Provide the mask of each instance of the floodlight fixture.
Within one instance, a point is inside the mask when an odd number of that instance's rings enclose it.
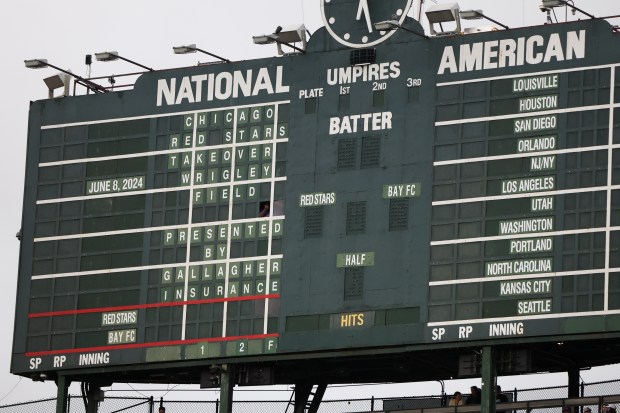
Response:
[[[387,21],[383,21],[375,23],[374,24],[374,28],[379,31],[387,31],[394,30],[400,27],[400,24],[395,20],[385,20]]]
[[[410,29],[402,25],[396,20],[387,20],[375,23],[374,24],[374,28],[378,31],[388,31],[392,30],[401,29],[408,32],[427,39],[430,38],[424,34]]]
[[[437,4],[430,7],[425,13],[429,22],[431,34],[436,35],[444,35],[457,34],[461,32],[460,8],[458,3],[446,3],[442,4]],[[443,31],[442,23],[446,23],[447,22],[456,22],[456,27],[454,31]],[[437,32],[435,29],[434,24],[440,24],[441,31]]]
[[[469,20],[473,20],[482,19],[484,16],[482,12],[482,10],[467,10],[463,11],[460,11],[460,16],[462,19]]]
[[[541,11],[549,13],[553,8],[566,6],[572,9],[574,15],[574,11],[578,11],[594,20],[595,16],[575,6],[573,1],[561,0],[543,0],[539,6]]]
[[[275,35],[271,34],[272,35],[265,35],[253,36],[253,40],[254,44],[264,45],[267,44],[275,43],[277,38]]]
[[[50,64],[46,59],[30,59],[24,61],[26,68],[36,69],[50,67],[57,70],[70,77],[75,78],[78,83],[83,85],[90,90],[97,93],[107,93],[108,91],[103,87],[91,81],[74,74],[72,72]],[[53,76],[44,80],[50,91],[51,96],[53,92],[52,86],[55,90],[61,80],[64,87],[66,84],[64,79],[57,79]],[[70,83],[70,78],[64,78]]]
[[[105,52],[95,53],[95,57],[97,61],[104,61],[104,62],[117,60],[119,58],[118,54],[119,53],[114,51],[112,52]]]
[[[284,28],[280,26],[277,27],[273,34],[269,34],[256,36],[253,36],[253,40],[254,44],[262,44],[260,45],[276,43],[279,55],[284,55],[285,53],[282,49],[282,45],[288,46],[288,47],[293,49],[302,54],[305,54],[307,43],[305,25],[301,24],[302,25],[289,26]],[[302,42],[301,47],[297,47],[293,43]]]
[[[155,71],[151,68],[121,56],[115,51],[111,51],[109,52],[105,52],[95,53],[95,57],[97,61],[102,61],[104,62],[117,60],[119,59],[140,67],[146,70],[151,71]]]
[[[462,19],[469,20],[483,19],[483,18],[492,22],[504,28],[505,29],[509,29],[509,27],[483,14],[482,10],[468,10],[464,11],[460,11],[460,16]]]
[[[173,46],[173,53],[176,54],[185,54],[194,53],[197,51],[195,43],[191,45],[181,46]]]
[[[174,54],[185,54],[199,52],[206,54],[219,60],[223,62],[230,63],[231,61],[227,59],[214,54],[196,47],[196,44],[190,44],[192,45],[177,46],[173,47]]]
[[[25,65],[26,68],[30,68],[35,69],[41,68],[48,67],[48,63],[46,59],[30,59],[24,61]]]

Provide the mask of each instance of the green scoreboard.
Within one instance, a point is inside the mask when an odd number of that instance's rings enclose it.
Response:
[[[349,2],[324,0],[323,13],[326,26],[311,37],[305,54],[150,72],[140,76],[133,90],[38,101],[30,107],[27,159],[12,372],[24,376],[104,373],[119,381],[131,370],[133,380],[157,381],[163,368],[189,371],[223,363],[277,367],[310,365],[318,360],[353,357],[369,364],[377,354],[428,354],[439,359],[482,345],[511,346],[552,343],[612,343],[620,335],[620,38],[606,21],[595,20],[483,33],[425,38],[403,30],[380,32],[371,29],[369,15],[380,15],[393,5],[404,26],[421,33],[420,24],[406,17],[408,1],[373,2],[355,18]],[[583,365],[620,360],[602,347],[581,361]]]

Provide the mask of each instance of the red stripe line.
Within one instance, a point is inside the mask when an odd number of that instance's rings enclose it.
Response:
[[[156,303],[131,305],[123,306],[93,308],[87,309],[69,310],[49,312],[35,313],[28,314],[28,318],[53,317],[67,315],[84,314],[108,312],[165,307],[173,307],[187,305],[212,304],[216,303],[227,302],[247,301],[276,298],[280,298],[280,294],[266,294],[268,295],[248,296],[222,298],[198,300]]]
[[[167,341],[161,342],[139,343],[110,346],[104,346],[46,351],[32,352],[25,353],[25,357],[35,357],[48,355],[81,353],[120,350],[141,348],[167,346],[195,344],[205,342],[225,342],[243,339],[253,339],[272,338],[279,337],[279,333],[272,333],[270,334],[265,334],[241,336],[222,337]]]

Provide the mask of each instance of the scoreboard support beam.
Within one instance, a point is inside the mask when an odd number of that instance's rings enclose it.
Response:
[[[313,398],[308,409],[308,413],[317,413],[321,403],[327,387],[327,383],[322,383],[318,385],[313,395]]]
[[[315,413],[318,411],[327,387],[327,383],[320,383],[316,386],[316,390],[313,392],[314,387],[313,383],[303,382],[295,384],[294,397],[295,400],[294,405],[294,413]],[[312,401],[310,401],[310,396],[312,396]]]
[[[89,382],[87,386],[86,396],[87,404],[86,409],[86,413],[98,413],[98,408],[99,402],[103,400],[104,395],[100,387],[95,385]]]
[[[495,407],[496,399],[495,391],[496,387],[496,372],[494,356],[495,351],[492,346],[486,346],[482,348],[482,369],[481,392],[481,413],[495,413],[496,411]]]
[[[576,397],[580,397],[579,390],[580,370],[577,366],[572,366],[567,370],[568,378],[568,397],[571,398]]]
[[[67,409],[68,391],[70,383],[70,379],[63,375],[59,375],[56,382],[57,386],[57,394],[56,413],[66,413]]]
[[[233,395],[233,391],[235,382],[235,378],[233,366],[229,364],[224,366],[223,364],[220,379],[220,408],[219,413],[232,413]]]

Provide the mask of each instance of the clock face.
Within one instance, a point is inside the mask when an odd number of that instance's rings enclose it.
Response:
[[[385,40],[394,34],[396,30],[378,31],[373,27],[375,23],[388,20],[396,20],[400,25],[404,22],[413,0],[321,0],[322,17],[327,30],[338,42],[346,46],[357,48],[371,47]]]

